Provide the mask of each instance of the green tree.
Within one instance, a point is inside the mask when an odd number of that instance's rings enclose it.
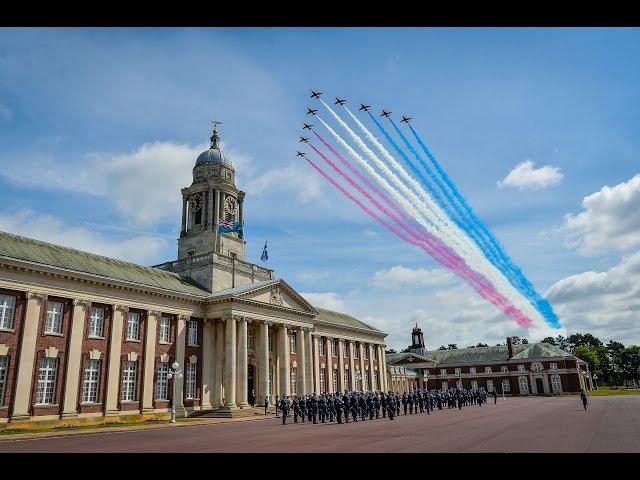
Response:
[[[443,345],[439,347],[438,350],[447,350],[447,347]]]
[[[458,349],[457,344],[449,344],[447,348],[448,349]]]
[[[622,353],[625,348],[623,344],[619,342],[611,340],[606,346],[610,362],[610,368],[609,375],[614,386],[617,386],[623,383],[624,379],[624,372],[625,370],[623,362]]]
[[[625,383],[631,382],[635,384],[640,378],[640,347],[632,344],[631,346],[624,348],[620,354],[620,357]]]
[[[555,341],[553,337],[546,337],[540,342],[549,344],[553,345],[556,345]]]
[[[477,347],[487,347],[490,345],[483,343],[479,342],[476,346]]]
[[[599,347],[603,345],[602,341],[593,335],[589,333],[582,334],[578,333],[570,335],[567,339],[567,341],[570,345],[573,352],[575,353],[575,348],[582,346],[587,346],[595,348]]]
[[[390,350],[385,350],[385,354],[389,354],[396,353],[398,352],[394,349],[388,349]]]
[[[574,351],[574,355],[583,360],[588,364],[589,369],[592,374],[598,372],[600,368],[600,361],[595,349],[589,346],[585,345],[577,346]]]

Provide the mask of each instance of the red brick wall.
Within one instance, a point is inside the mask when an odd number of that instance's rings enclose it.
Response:
[[[63,404],[64,389],[66,377],[66,369],[70,329],[73,305],[71,300],[51,296],[40,306],[38,329],[38,334],[36,340],[34,367],[32,378],[31,414],[35,416],[62,414]],[[58,359],[56,377],[56,384],[54,405],[48,406],[36,406],[37,385],[39,373],[39,364],[41,359],[45,357],[45,350],[50,347],[54,347],[58,349]],[[63,304],[63,309],[61,329],[61,335],[49,334],[44,334],[45,326],[46,314],[49,302],[59,302]]]
[[[109,347],[112,330],[112,326],[113,310],[111,305],[96,303],[92,303],[90,308],[86,309],[82,345],[77,404],[79,413],[93,413],[105,411],[105,394],[107,382],[107,371],[109,360]],[[82,405],[82,400],[84,376],[84,371],[86,363],[89,359],[89,352],[93,350],[97,350],[101,352],[100,363],[100,375],[98,389],[98,402],[94,404]],[[89,332],[91,308],[104,308],[103,338],[89,338]]]
[[[14,291],[12,290],[0,289],[0,294],[15,296],[16,298],[13,323],[13,331],[0,331],[0,344],[5,344],[8,348],[7,381],[4,396],[1,407],[7,408],[0,408],[0,418],[7,418],[9,412],[13,413],[13,404],[15,393],[15,384],[17,380],[17,369],[26,309],[26,298],[23,292]]]

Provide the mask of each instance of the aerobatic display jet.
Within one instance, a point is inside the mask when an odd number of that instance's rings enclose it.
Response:
[[[308,140],[310,139],[300,136],[300,138],[299,142],[303,142],[308,143]]]
[[[388,112],[384,110],[382,110],[381,118],[382,117],[386,117],[387,119],[392,112]]]
[[[313,124],[309,124],[303,123],[303,131],[304,129],[311,130],[312,130]]]
[[[411,120],[412,119],[411,117],[407,117],[403,115],[402,118],[402,119],[400,123],[406,123],[408,124]]]
[[[338,97],[336,97],[336,102],[334,102],[334,105],[341,105],[341,106],[345,104],[346,102],[346,100],[345,99],[341,99]]]
[[[303,152],[297,151],[296,157],[297,156],[304,157],[305,155],[305,153]]]
[[[322,93],[323,92],[316,92],[312,90],[311,89],[311,94],[310,98],[319,98]]]
[[[316,109],[312,109],[308,107],[307,108],[308,111],[307,114],[315,115],[318,110]]]
[[[365,110],[363,111],[368,111],[368,110],[371,106],[369,105],[361,104],[361,108],[360,106],[359,111]]]

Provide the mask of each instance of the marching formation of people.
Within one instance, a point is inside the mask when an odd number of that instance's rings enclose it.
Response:
[[[431,414],[433,410],[454,409],[473,405],[482,406],[487,402],[487,392],[482,388],[475,390],[467,390],[460,388],[452,388],[447,390],[436,390],[418,389],[411,392],[402,393],[389,391],[388,393],[373,391],[367,392],[359,392],[329,393],[305,395],[284,396],[276,405],[276,416],[280,410],[282,417],[282,423],[285,424],[288,417],[292,416],[295,423],[308,421],[314,423],[336,422],[340,424],[345,423],[378,419],[381,417],[393,420],[402,413],[410,415],[424,413]],[[494,390],[491,394],[497,403],[497,394]]]

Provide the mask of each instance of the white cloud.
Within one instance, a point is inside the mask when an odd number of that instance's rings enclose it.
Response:
[[[604,272],[589,271],[567,277],[554,284],[547,292],[545,296],[551,302],[561,321],[570,332],[589,332],[603,339],[613,339],[626,343],[640,343],[640,251],[623,258],[619,264]]]
[[[1,104],[0,105],[0,119],[7,121],[11,121],[13,117],[13,111],[7,107]]]
[[[627,251],[631,248],[640,245],[640,174],[637,174],[628,181],[620,183],[612,187],[604,186],[601,190],[585,197],[582,202],[583,211],[575,215],[570,213],[565,216],[564,230],[568,246],[575,248],[584,255],[591,255],[608,252],[613,249],[619,251]]]
[[[270,170],[247,182],[246,191],[251,192],[251,195],[259,197],[276,192],[290,192],[294,193],[298,201],[305,203],[321,198],[321,188],[322,184],[321,179],[308,168],[304,168],[298,163],[292,163],[285,167]]]
[[[0,214],[0,230],[44,241],[106,256],[143,264],[154,261],[157,257],[167,246],[167,242],[162,238],[149,235],[142,235],[120,239],[109,238],[98,234],[88,229],[69,225],[51,215],[39,215],[29,210],[22,210],[14,214]]]
[[[550,165],[546,165],[537,169],[534,166],[534,161],[527,160],[518,164],[504,179],[497,182],[498,188],[517,188],[520,190],[538,190],[553,186],[560,184],[564,176],[561,172],[560,168]]]
[[[436,268],[431,270],[423,268],[413,269],[404,267],[400,264],[387,270],[382,270],[375,273],[371,282],[372,286],[379,288],[398,288],[407,287],[442,286],[452,283],[455,276],[448,271]]]
[[[299,293],[311,304],[318,307],[336,311],[343,312],[345,308],[344,302],[339,298],[337,294],[333,292],[319,293],[303,293]]]

